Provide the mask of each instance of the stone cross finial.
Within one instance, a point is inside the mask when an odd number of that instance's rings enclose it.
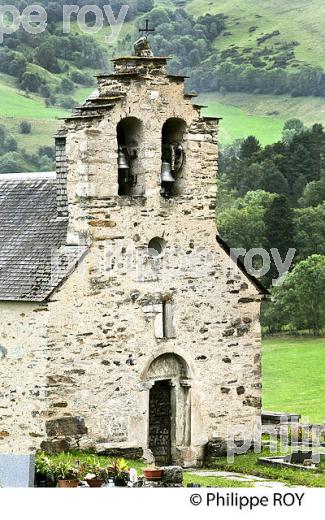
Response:
[[[150,32],[154,32],[155,30],[154,28],[150,28],[149,21],[147,18],[145,28],[141,29],[140,27],[139,32],[141,33],[145,33],[145,36],[143,36],[135,42],[134,47],[135,55],[137,56],[144,57],[148,57],[153,56],[153,53],[150,47],[149,41],[148,40],[148,36]]]
[[[148,37],[148,35],[150,32],[154,32],[155,30],[154,28],[150,28],[149,21],[147,18],[146,23],[146,27],[143,29],[139,29],[139,32],[144,32],[146,33],[146,37]]]

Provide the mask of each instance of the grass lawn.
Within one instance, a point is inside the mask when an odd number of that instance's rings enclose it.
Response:
[[[270,144],[277,141],[281,135],[282,130],[285,119],[249,114],[243,109],[230,104],[226,104],[218,99],[218,97],[211,94],[205,94],[200,96],[200,101],[209,107],[201,112],[204,116],[218,116],[224,118],[220,123],[220,130],[219,137],[220,143],[224,145],[229,144],[236,139],[244,138],[250,135],[254,135],[260,140],[263,145]]]
[[[24,91],[18,91],[15,86],[13,78],[2,74],[0,76],[0,117],[3,118],[7,117],[14,118],[52,120],[66,115],[66,111],[62,109],[53,107],[47,108],[42,97],[32,94],[27,95]]]
[[[249,482],[243,482],[234,479],[215,476],[200,476],[192,474],[191,471],[184,471],[184,485],[186,488],[188,484],[200,484],[201,487],[231,488],[250,488],[254,486]]]
[[[22,91],[17,90],[15,86],[15,82],[13,78],[4,74],[0,74],[0,124],[5,125],[13,136],[17,141],[20,148],[25,148],[28,153],[35,153],[41,145],[49,145],[53,144],[53,136],[61,122],[59,118],[67,115],[67,111],[56,107],[47,108],[43,98],[33,94],[27,95]],[[32,133],[25,135],[20,133],[19,124],[24,120],[29,121],[32,126]]]
[[[325,338],[301,338],[273,338],[263,340],[262,371],[263,397],[263,409],[268,410],[300,413],[306,418],[306,422],[323,423],[325,418],[325,373],[324,369],[325,351]]]

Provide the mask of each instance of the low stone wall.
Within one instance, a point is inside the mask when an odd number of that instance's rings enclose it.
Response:
[[[208,442],[205,447],[204,454],[204,465],[211,465],[218,458],[227,456],[227,454],[231,452],[230,446],[228,450],[227,440],[220,438],[216,438]],[[241,447],[245,441],[240,440],[231,441],[238,447]],[[250,451],[253,447],[252,442],[246,451]]]

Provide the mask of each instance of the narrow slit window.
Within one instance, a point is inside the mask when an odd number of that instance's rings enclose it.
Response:
[[[155,334],[156,338],[174,338],[176,337],[174,317],[174,303],[171,301],[165,301],[158,305],[158,307],[155,319]]]

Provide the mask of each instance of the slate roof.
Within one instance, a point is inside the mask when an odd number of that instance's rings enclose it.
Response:
[[[56,172],[41,173],[7,174],[0,174],[0,300],[23,301],[44,301],[62,281],[67,278],[87,249],[82,246],[66,246],[67,219],[58,219],[57,214],[56,185]]]

